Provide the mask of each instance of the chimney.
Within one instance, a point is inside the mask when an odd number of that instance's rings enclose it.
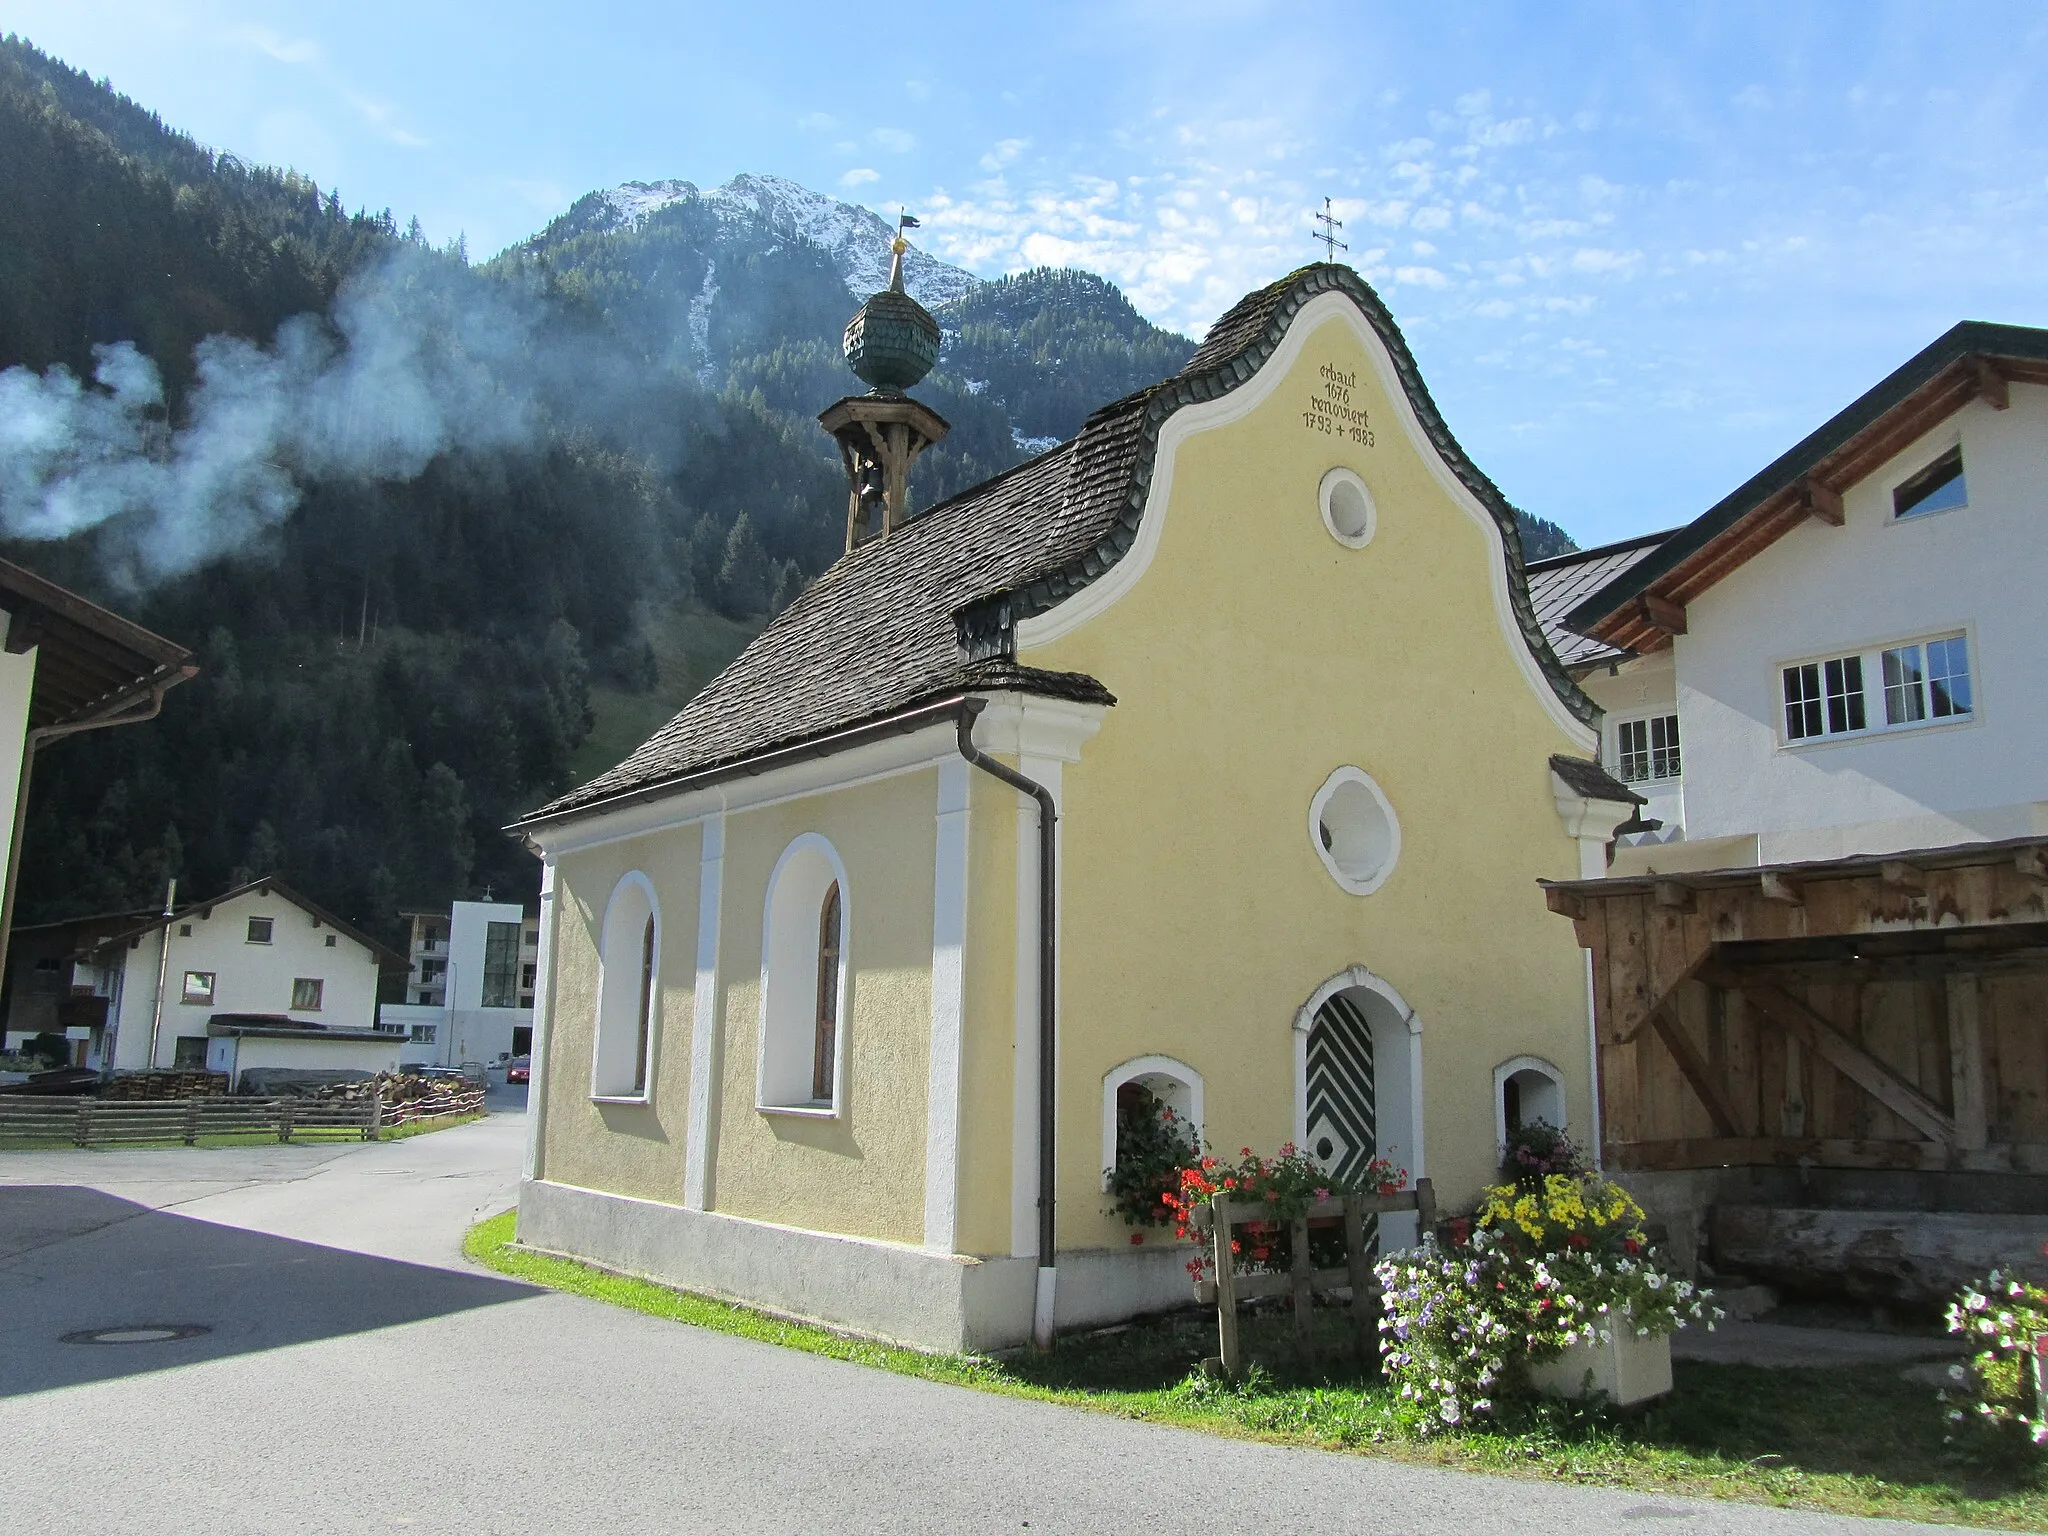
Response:
[[[949,432],[948,422],[904,391],[928,374],[939,354],[940,330],[932,316],[903,289],[904,230],[916,226],[916,219],[903,215],[893,245],[889,286],[863,303],[845,328],[844,355],[853,372],[870,387],[866,394],[845,397],[820,414],[820,424],[838,441],[850,483],[846,551],[873,539],[885,538],[907,519],[908,475],[918,455]]]

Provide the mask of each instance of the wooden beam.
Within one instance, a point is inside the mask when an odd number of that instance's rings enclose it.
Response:
[[[1741,991],[1757,1012],[1812,1048],[1838,1071],[1930,1138],[1951,1146],[1957,1145],[1957,1121],[1914,1087],[1847,1038],[1829,1020],[1782,989],[1738,972],[1716,972],[1711,979]]]
[[[2015,857],[2015,865],[2019,873],[2030,881],[2040,884],[2048,884],[2048,848],[2039,845],[2019,850]]]
[[[1925,873],[1910,862],[1901,859],[1883,862],[1880,867],[1881,879],[1885,885],[1912,892],[1924,892],[1926,888]]]
[[[2009,408],[2010,396],[2007,380],[1991,360],[1981,356],[1971,356],[1966,362],[1975,381],[1978,395],[1996,410],[2003,411]]]
[[[1637,608],[1642,621],[1652,628],[1670,636],[1687,634],[1687,618],[1684,606],[1656,594],[1646,592],[1637,597]]]
[[[1652,1014],[1650,1022],[1673,1056],[1689,1086],[1705,1108],[1718,1137],[1735,1137],[1738,1133],[1736,1119],[1722,1084],[1670,1007],[1658,1007]]]
[[[1713,949],[1710,942],[1684,968],[1662,992],[1651,998],[1642,1016],[1627,1022],[1627,1027],[1623,1029],[1621,1021],[1616,1021],[1611,1042],[1615,1044],[1628,1044],[1637,1038],[1644,1028],[1652,1024],[1657,1017],[1671,1007],[1682,988],[1708,967],[1713,957]]]
[[[1960,971],[1950,973],[1945,981],[1952,1093],[1959,1148],[1966,1150],[1980,1150],[1988,1144],[1988,1117],[1979,978],[1974,972]]]
[[[1694,910],[1695,904],[1693,892],[1687,887],[1675,881],[1659,880],[1653,886],[1653,898],[1657,908],[1680,913],[1688,913]]]
[[[1552,913],[1567,916],[1575,921],[1583,919],[1587,910],[1584,898],[1577,893],[1552,887],[1545,890],[1546,905]]]
[[[1799,883],[1792,878],[1774,871],[1764,871],[1760,878],[1760,890],[1764,899],[1792,906],[1802,906],[1804,902],[1803,892]]]
[[[1846,520],[1845,507],[1840,492],[1809,476],[1802,484],[1800,492],[1802,506],[1807,515],[1815,520],[1834,527],[1842,527]]]

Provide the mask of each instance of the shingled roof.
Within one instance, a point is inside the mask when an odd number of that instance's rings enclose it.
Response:
[[[1629,652],[1570,629],[1564,624],[1564,615],[1589,594],[1596,591],[1654,552],[1672,533],[1668,531],[1645,535],[1528,564],[1527,577],[1533,609],[1555,654],[1564,666],[1575,669],[1594,667],[1626,658]]]
[[[1508,550],[1510,589],[1523,636],[1560,699],[1588,724],[1597,712],[1554,656],[1529,600],[1514,511],[1451,437],[1393,320],[1368,285],[1347,267],[1315,263],[1245,298],[1219,319],[1182,373],[1095,411],[1076,438],[919,514],[887,537],[858,546],[822,574],[671,722],[614,768],[520,820],[521,828],[647,794],[777,750],[867,724],[964,692],[1007,689],[1111,704],[1114,698],[1098,679],[1015,665],[1015,623],[1051,608],[1113,567],[1133,544],[1152,480],[1160,427],[1182,407],[1226,395],[1257,375],[1304,304],[1325,293],[1342,292],[1354,302],[1387,347],[1415,414],[1440,454],[1499,525]]]

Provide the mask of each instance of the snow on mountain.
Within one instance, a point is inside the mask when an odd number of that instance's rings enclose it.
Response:
[[[600,195],[610,228],[634,228],[657,211],[697,195],[722,218],[764,224],[779,235],[799,237],[826,250],[854,296],[863,298],[887,285],[894,225],[871,210],[814,192],[786,178],[742,173],[721,187],[703,193],[688,181],[627,182]],[[906,256],[905,286],[926,308],[936,308],[980,286],[979,278],[913,247]]]

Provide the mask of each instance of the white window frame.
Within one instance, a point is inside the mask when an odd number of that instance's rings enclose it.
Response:
[[[1953,512],[1968,510],[1971,504],[1968,482],[1970,461],[1957,429],[1945,434],[1939,441],[1913,457],[1910,463],[1884,480],[1882,487],[1882,522],[1888,526],[1912,525]],[[1916,510],[1901,514],[1895,510],[1895,495],[1902,486],[1950,452],[1958,452],[1961,460],[1961,476],[1964,486],[1964,501],[1958,505],[1922,511]]]
[[[308,1011],[324,1011],[324,978],[314,978],[294,977],[292,984],[292,998],[290,1012]],[[300,988],[307,985],[311,987],[316,1000],[312,1004],[301,1005],[298,1000]]]
[[[1515,1078],[1537,1078],[1546,1080],[1555,1097],[1559,1117],[1554,1121],[1541,1117],[1560,1131],[1569,1133],[1565,1076],[1553,1063],[1542,1057],[1524,1054],[1509,1059],[1496,1066],[1493,1073],[1493,1098],[1496,1126],[1496,1144],[1501,1157],[1505,1159],[1509,1129],[1506,1118],[1505,1088]]]
[[[1346,764],[1333,771],[1312,798],[1308,809],[1307,828],[1310,846],[1334,882],[1347,893],[1360,896],[1369,895],[1381,888],[1394,872],[1400,860],[1402,840],[1400,821],[1385,793],[1370,775],[1357,766]],[[1364,792],[1372,809],[1382,818],[1386,847],[1383,859],[1362,877],[1342,863],[1335,848],[1324,845],[1323,834],[1326,811],[1339,792],[1353,785]]]
[[[1683,778],[1683,734],[1675,704],[1670,707],[1638,712],[1612,720],[1610,768],[1617,780],[1631,786],[1642,785],[1657,787],[1679,785]],[[1639,779],[1628,779],[1623,772],[1622,729],[1637,724],[1649,725],[1661,719],[1670,719],[1678,731],[1680,769],[1678,773],[1661,776],[1647,774]],[[1655,750],[1650,748],[1650,756],[1654,762]]]
[[[245,942],[250,944],[269,945],[274,943],[275,918],[267,915],[253,915],[246,920],[245,935]],[[264,937],[260,938],[255,937],[255,928],[258,923],[265,924]]]
[[[661,1029],[661,955],[663,936],[661,909],[657,890],[647,874],[635,868],[624,873],[613,886],[599,930],[598,1006],[593,1032],[590,1098],[592,1102],[643,1105],[653,1100]],[[640,1064],[641,1087],[636,1091],[631,1086],[642,997],[639,984],[645,962],[643,946],[647,916],[653,919],[654,933],[652,974],[644,1003],[649,1020],[644,1062]]]
[[[217,972],[188,970],[183,973],[185,979],[181,984],[181,1004],[194,1006],[214,1006],[217,990]],[[196,997],[190,994],[189,979],[194,976],[204,976],[208,982],[204,997]]]
[[[1803,751],[1845,742],[1899,734],[1970,726],[1982,720],[1981,660],[1974,627],[1964,623],[1786,660],[1774,664],[1772,693],[1776,731],[1781,750]],[[1925,648],[1932,643],[1962,639],[1968,668],[1970,710],[1945,716],[1934,715],[1930,706],[1924,718],[1891,722],[1888,717],[1883,656],[1907,647],[1920,647],[1922,655],[1921,689],[1926,689]],[[1826,663],[1854,658],[1860,663],[1864,725],[1839,732],[1826,730]],[[1786,672],[1805,665],[1822,667],[1823,729],[1818,735],[1791,736],[1787,724],[1784,682]]]
[[[853,894],[844,861],[829,838],[808,831],[795,837],[778,858],[764,897],[757,1046],[755,1108],[759,1114],[826,1119],[840,1119],[846,1107],[855,927]],[[816,1043],[820,921],[825,895],[836,880],[840,898],[840,927],[831,1100],[819,1101],[809,1095]],[[805,1091],[786,1090],[785,1085],[801,1082]]]
[[[1165,1055],[1145,1055],[1123,1062],[1104,1075],[1102,1090],[1102,1189],[1107,1190],[1109,1173],[1115,1166],[1118,1127],[1117,1100],[1119,1090],[1128,1083],[1138,1082],[1174,1110],[1175,1115],[1190,1126],[1198,1147],[1204,1126],[1204,1081],[1201,1073],[1183,1061]]]

